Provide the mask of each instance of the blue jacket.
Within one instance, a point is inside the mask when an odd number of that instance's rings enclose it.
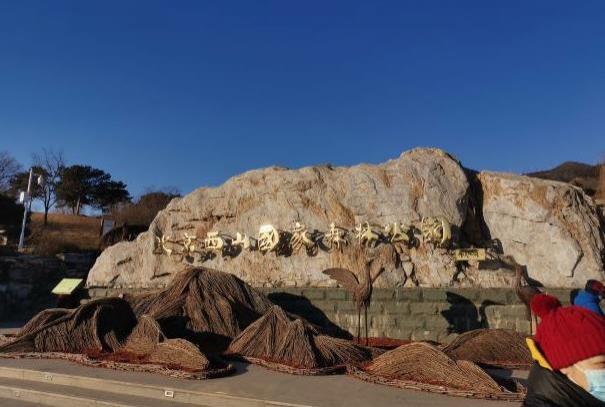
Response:
[[[574,300],[574,305],[582,307],[594,312],[604,317],[605,315],[601,309],[599,303],[601,298],[596,294],[592,293],[585,290],[581,290],[577,295]]]

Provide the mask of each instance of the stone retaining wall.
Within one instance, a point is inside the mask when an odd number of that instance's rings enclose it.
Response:
[[[400,289],[375,289],[368,315],[370,336],[418,340],[448,341],[453,335],[481,327],[513,329],[525,333],[529,333],[529,323],[524,305],[520,303],[512,289],[461,289],[404,288]],[[357,324],[357,311],[350,294],[343,289],[327,288],[294,289],[290,288],[258,288],[268,295],[271,300],[289,311],[303,316],[313,322],[336,329],[342,328],[356,335]],[[125,290],[98,288],[90,288],[89,295],[93,298],[115,295]],[[564,289],[546,290],[556,296],[564,303],[569,303],[570,290]]]
[[[17,254],[9,256],[0,256],[0,321],[22,321],[30,318],[41,310],[51,307],[56,307],[58,298],[50,292],[63,278],[80,278],[85,279],[88,271],[94,262],[96,253],[65,253],[54,256],[47,257],[25,254]]]

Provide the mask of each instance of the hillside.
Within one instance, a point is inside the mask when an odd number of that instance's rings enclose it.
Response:
[[[46,228],[42,228],[44,213],[32,213],[30,226],[31,234],[29,240],[29,244],[36,247],[36,252],[43,254],[55,254],[51,252],[63,251],[58,249],[63,249],[67,251],[93,251],[98,249],[99,245],[99,234],[101,222],[100,218],[54,213],[49,213],[48,218],[48,224]]]
[[[552,180],[570,183],[583,189],[589,196],[594,196],[598,189],[599,177],[599,166],[576,162],[568,161],[554,168],[547,170],[529,173],[525,175],[537,178]]]

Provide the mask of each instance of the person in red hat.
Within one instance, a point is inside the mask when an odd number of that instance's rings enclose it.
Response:
[[[556,298],[546,294],[538,294],[531,300],[531,309],[541,320],[533,339],[528,338],[528,344],[536,363],[531,368],[528,380],[528,393],[523,405],[529,407],[570,407],[574,406],[605,407],[605,318],[585,308],[577,306],[562,306]]]

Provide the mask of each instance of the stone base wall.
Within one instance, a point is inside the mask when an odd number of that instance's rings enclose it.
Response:
[[[401,288],[403,289],[375,289],[368,312],[368,327],[370,336],[417,340],[430,340],[440,342],[447,342],[457,334],[479,328],[504,328],[516,330],[523,333],[529,333],[530,326],[525,307],[517,298],[513,289],[474,289]],[[337,330],[342,329],[355,335],[357,328],[357,310],[350,293],[342,289],[330,288],[286,289],[282,288],[259,288],[274,302],[290,312],[303,316],[312,322]],[[125,290],[98,288],[89,289],[89,295],[93,298],[116,295]],[[547,292],[558,297],[564,304],[568,304],[571,292],[567,289],[554,289]]]
[[[57,306],[57,297],[50,292],[63,278],[80,278],[85,279],[88,271],[96,258],[95,253],[67,253],[49,257],[20,254],[8,256],[0,256],[0,321],[24,321],[44,309]]]

